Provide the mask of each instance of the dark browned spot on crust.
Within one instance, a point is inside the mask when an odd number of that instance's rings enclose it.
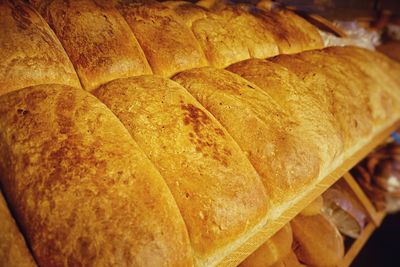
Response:
[[[28,10],[28,5],[24,4],[20,4],[13,1],[8,1],[11,6],[12,11],[12,15],[16,23],[17,27],[21,28],[23,30],[27,30],[32,23],[31,20],[31,17]]]
[[[231,157],[231,152],[224,144],[219,141],[221,139],[225,140],[225,134],[222,129],[213,126],[211,120],[205,112],[191,104],[181,104],[181,107],[184,112],[183,120],[184,124],[192,127],[193,131],[189,133],[189,139],[195,146],[197,152],[202,153],[206,157],[210,157],[220,162],[227,167],[229,155]]]

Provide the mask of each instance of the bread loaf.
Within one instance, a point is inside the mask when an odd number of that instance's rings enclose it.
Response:
[[[357,128],[358,128],[362,134],[363,130],[367,136],[369,131],[366,126],[371,123],[370,127],[377,126],[391,117],[390,109],[392,111],[390,97],[385,90],[368,83],[368,77],[356,66],[347,60],[339,56],[323,53],[323,51],[310,51],[308,52],[302,53],[301,57],[305,59],[307,62],[315,65],[319,65],[326,68],[324,72],[334,79],[345,81],[344,86],[337,82],[335,93],[338,97],[352,97],[354,105],[358,105],[358,123],[360,123]],[[361,128],[365,126],[365,130]],[[327,66],[330,66],[328,70]]]
[[[0,193],[0,257],[0,266],[15,267],[35,267],[36,265],[25,243],[24,238],[20,232],[9,210],[1,192]]]
[[[242,262],[239,266],[242,267],[265,267],[279,265],[282,261],[288,257],[291,251],[292,243],[293,240],[292,231],[290,224],[286,224],[273,236],[263,244],[254,252]]]
[[[53,29],[62,43],[78,74],[84,88],[90,91],[107,82],[114,79],[152,73],[152,72],[143,52],[128,25],[118,11],[112,7],[105,7],[98,4],[93,0],[77,0],[68,2],[60,0],[55,0],[49,4],[41,6],[41,13]]]
[[[215,13],[208,12],[206,17],[194,21],[191,28],[202,48],[211,66],[219,68],[223,68],[233,63],[250,58],[264,58],[276,55],[278,54],[278,48],[270,32],[265,30],[265,28],[260,20],[241,9],[236,7],[227,7]]]
[[[28,88],[0,97],[0,183],[15,215],[40,266],[82,265],[89,266],[187,266],[191,264],[192,256],[185,225],[171,194],[161,176],[132,139],[127,131],[114,115],[94,97],[82,90],[58,85],[43,85]]]
[[[0,5],[0,95],[29,86],[46,83],[54,83],[68,85],[75,87],[80,88],[80,84],[73,67],[60,43],[57,38],[40,15],[29,5],[21,1],[1,0]]]
[[[198,5],[193,4],[187,1],[166,1],[161,3],[165,4],[164,5],[174,10],[175,12],[182,21],[190,28],[192,27],[193,22],[199,19],[202,19],[207,17],[207,9]]]
[[[352,153],[358,144],[371,134],[373,122],[368,103],[369,99],[366,90],[358,85],[354,85],[356,81],[343,71],[343,61],[338,58],[326,57],[322,56],[320,52],[316,51],[310,51],[290,56],[282,55],[273,59],[273,61],[279,63],[295,73],[304,81],[309,88],[313,88],[319,103],[324,103],[320,106],[327,108],[326,112],[330,112],[337,121],[344,139],[345,158]],[[354,86],[350,86],[351,82]]]
[[[334,225],[323,215],[319,214],[320,215],[309,216],[297,215],[291,222],[291,226],[293,230],[293,236],[294,240],[293,247],[295,253],[300,261],[308,266],[313,266],[330,267],[337,266],[344,254],[344,245],[342,237]]]
[[[399,76],[400,70],[400,64],[393,61],[378,52],[375,52],[362,48],[350,46],[348,47],[329,47],[323,50],[327,53],[344,59],[354,64],[365,74],[364,78],[368,85],[376,87],[376,92],[385,92],[390,95],[384,98],[384,104],[388,110],[387,112],[393,114],[399,111],[400,99],[400,80]],[[393,107],[392,111],[389,110]],[[384,97],[384,95],[380,96]]]
[[[359,237],[367,223],[367,212],[356,196],[344,180],[340,180],[323,193],[323,201],[324,205],[323,212],[336,226],[340,232],[355,239]]]
[[[300,212],[301,215],[307,216],[311,216],[320,214],[324,205],[324,200],[322,196],[318,196],[317,198],[312,201],[309,205]]]
[[[285,267],[305,267],[306,265],[301,264],[298,259],[295,253],[291,250],[286,258],[282,260],[282,266]],[[276,266],[270,266],[273,267],[278,267]]]
[[[294,53],[322,47],[321,39],[314,27],[293,13],[282,10],[259,10],[247,5],[234,5],[213,1],[201,1],[202,7],[185,2],[163,4],[156,1],[54,0],[0,1],[0,71],[0,185],[14,217],[38,265],[43,266],[168,266],[215,265],[239,250],[262,228],[308,191],[384,127],[400,117],[400,66],[382,55],[357,48],[333,48],[265,59],[279,53]],[[322,247],[308,247],[310,236],[303,228],[309,226],[327,242],[328,249],[317,255],[327,255],[329,265],[340,257],[341,245],[328,224],[323,221],[296,225],[298,252],[302,261],[316,261],[313,253]],[[275,264],[281,266],[301,266],[292,253],[274,258]],[[14,237],[23,243],[8,212],[0,223],[15,230]],[[39,14],[24,2],[34,3],[56,34]],[[7,234],[0,237],[0,244],[6,244],[13,238]],[[227,67],[232,64],[228,71],[205,66]],[[7,261],[16,255],[6,251]],[[306,214],[315,214],[317,208],[311,208]],[[167,79],[174,76],[181,85]],[[24,254],[30,252],[16,243]]]
[[[253,84],[236,75],[225,70],[220,70],[209,67],[185,71],[172,78],[182,85],[207,109],[215,116],[228,131],[247,155],[253,165],[260,175],[271,201],[275,208],[285,203],[300,192],[313,180],[319,175],[321,160],[318,156],[316,147],[295,130],[298,122],[294,120],[266,93]]]
[[[281,9],[271,9],[258,5],[259,8],[252,7],[248,9],[249,12],[264,22],[264,27],[273,34],[274,39],[278,46],[280,54],[291,54],[313,49],[318,49],[323,48],[323,41],[317,29],[305,20],[290,11]]]
[[[155,76],[141,76],[136,78],[122,79],[111,82],[95,91],[95,95],[114,112],[162,174],[175,198],[186,223],[194,252],[199,265],[211,265],[206,261],[230,249],[228,245],[233,244],[247,235],[251,229],[267,216],[268,201],[260,178],[243,153],[226,131],[209,112],[202,107],[187,91],[178,84],[167,79]]]
[[[131,3],[120,1],[118,5],[118,9],[121,13],[128,23],[143,50],[150,65],[154,73],[169,77],[180,71],[193,68],[206,66],[208,63],[199,45],[190,29],[180,20],[174,11],[165,6],[160,3]]]
[[[231,65],[227,69],[238,74],[249,81],[259,86],[262,90],[270,95],[291,117],[296,119],[299,123],[297,129],[300,132],[315,144],[318,144],[319,153],[318,154],[323,163],[321,167],[322,175],[327,175],[334,162],[341,159],[344,140],[338,124],[332,114],[326,110],[325,103],[320,101],[315,95],[312,87],[308,87],[295,75],[287,69],[275,63],[265,60],[251,59]]]

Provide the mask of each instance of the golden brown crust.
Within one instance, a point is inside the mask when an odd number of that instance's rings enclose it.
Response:
[[[115,79],[152,73],[151,69],[135,37],[126,22],[116,9],[112,7],[103,7],[92,0],[82,0],[70,1],[56,0],[42,8],[41,12],[60,40],[75,67],[84,88],[89,91],[93,90],[100,85]]]
[[[326,110],[324,102],[319,102],[317,97],[315,97],[312,88],[305,85],[301,79],[284,67],[270,61],[255,59],[251,59],[231,65],[227,69],[239,75],[258,86],[272,97],[288,114],[299,122],[298,130],[311,141],[315,144],[318,144],[319,155],[323,161],[322,169],[326,170],[343,152],[343,137],[340,131],[340,128],[332,114]]]
[[[161,176],[139,148],[119,121],[110,111],[93,96],[83,90],[59,85],[43,85],[23,89],[0,97],[0,181],[14,214],[23,231],[39,265],[44,266],[84,265],[89,266],[186,266],[191,264],[191,250],[184,223],[171,194]]]
[[[323,215],[319,214],[320,215],[306,216],[299,215],[291,221],[291,225],[293,232],[294,243],[293,244],[293,249],[298,259],[303,263],[310,266],[323,266],[330,267],[337,266],[343,257],[344,253],[344,243],[342,237],[335,226]]]
[[[271,33],[266,30],[262,22],[239,7],[233,6],[228,6],[213,13],[208,13],[206,18],[197,20],[192,23],[192,30],[200,44],[208,60],[213,67],[222,68],[226,67],[231,64],[250,58],[267,58],[278,54],[278,48]]]
[[[380,113],[377,113],[374,117],[379,119],[379,115],[383,116],[392,115],[399,111],[400,107],[400,64],[391,60],[380,53],[358,47],[348,46],[346,47],[329,47],[323,50],[327,54],[345,59],[348,63],[352,63],[362,71],[365,75],[363,78],[365,82],[370,90],[371,98],[377,101],[381,101],[380,106],[384,106]]]
[[[80,88],[80,83],[72,65],[60,43],[55,36],[46,23],[34,9],[21,1],[9,1],[5,0],[0,2],[0,95],[34,85],[48,83],[55,83],[68,85]]]
[[[292,120],[272,98],[255,85],[234,74],[227,71],[211,68],[202,68],[182,72],[173,78],[186,88],[201,104],[215,116],[228,131],[246,154],[262,178],[265,186],[273,204],[279,206],[296,195],[309,185],[312,180],[318,177],[321,161],[316,152],[316,144],[309,143],[296,129],[298,122]]]
[[[199,19],[206,18],[208,13],[206,9],[200,6],[191,3],[186,1],[167,1],[163,2],[163,4],[170,8],[174,10],[181,20],[190,28],[192,27],[193,22]]]
[[[168,77],[183,70],[199,67],[207,66],[208,63],[198,43],[190,30],[177,16],[174,11],[165,6],[160,3],[142,3],[138,4],[132,3],[126,3],[121,1],[118,6],[119,10],[128,23],[142,48],[151,67],[154,73]]]
[[[25,241],[14,220],[8,208],[2,193],[0,192],[0,256],[0,266],[15,267],[35,267],[36,265],[26,245]]]
[[[301,215],[306,216],[311,216],[315,215],[320,214],[324,204],[324,200],[322,196],[318,196],[317,198],[312,201],[309,205],[300,212]]]
[[[306,267],[306,265],[301,264],[298,259],[295,253],[291,250],[286,258],[282,260],[283,267]],[[277,267],[275,266],[270,266],[273,267]]]
[[[323,39],[319,33],[317,28],[310,23],[305,19],[294,13],[284,8],[274,7],[273,6],[271,1],[261,1],[256,5],[261,11],[256,11],[257,15],[265,19],[266,22],[271,25],[272,29],[276,34],[278,44],[280,44],[281,52],[286,54],[295,53],[307,50],[320,49],[324,47]]]
[[[292,23],[290,24],[296,25],[297,29],[302,33],[302,47],[303,51],[307,50],[320,49],[324,47],[323,40],[316,27],[310,23],[305,19],[291,11],[283,9],[284,10],[278,10],[276,11],[288,21],[287,23]]]
[[[187,91],[178,84],[170,80],[155,76],[143,76],[133,78],[116,80],[101,87],[93,93],[114,112],[157,168],[165,179],[180,209],[187,226],[193,249],[198,261],[203,261],[239,238],[258,223],[267,214],[268,202],[262,183],[258,175],[243,153],[226,131],[209,112],[202,107]]]
[[[325,56],[321,51],[309,51],[290,56],[282,55],[277,57],[272,60],[286,67],[298,75],[305,83],[309,88],[313,88],[314,91],[319,103],[325,103],[321,107],[326,106],[326,112],[330,112],[337,121],[344,139],[344,147],[345,155],[349,150],[363,139],[369,136],[372,130],[373,123],[371,113],[371,107],[369,102],[368,93],[365,89],[361,80],[363,77],[356,68],[346,65],[345,61],[337,57],[329,56]],[[349,73],[349,69],[353,71]]]
[[[292,231],[290,224],[286,224],[275,234],[266,242],[262,245],[239,265],[241,267],[267,267],[276,264],[284,259],[288,256],[291,251],[292,243],[293,240]]]

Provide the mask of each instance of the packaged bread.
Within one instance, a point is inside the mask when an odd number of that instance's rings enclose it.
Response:
[[[175,82],[156,76],[141,76],[132,78],[116,80],[100,87],[94,93],[121,121],[165,179],[180,209],[188,230],[197,265],[208,266],[225,251],[229,251],[233,245],[249,235],[260,222],[265,222],[268,214],[269,202],[260,178],[244,154],[226,131],[213,116],[192,97],[185,89]]]
[[[6,202],[0,190],[0,193],[0,257],[0,266],[15,267],[35,267],[36,265],[26,245],[24,238],[19,230],[17,225],[9,210]]]
[[[343,257],[344,253],[344,244],[343,239],[339,232],[333,223],[322,214],[311,216],[298,215],[290,222],[293,232],[293,249],[300,262],[308,266],[329,267],[337,266]]]
[[[152,73],[151,69],[144,54],[135,37],[124,19],[115,8],[108,6],[103,6],[94,0],[79,0],[67,2],[60,0],[56,0],[38,6],[42,14],[55,32],[61,42],[73,64],[85,89],[90,91],[107,82],[114,79]]]
[[[160,174],[138,147],[122,124],[105,106],[93,96],[81,89],[54,84],[29,87],[0,97],[0,171],[0,184],[9,201],[10,207],[23,232],[39,266],[82,265],[189,266],[192,262],[192,253],[186,228],[178,208],[168,188]]]
[[[378,210],[385,210],[389,212],[397,212],[400,208],[400,146],[396,141],[392,142],[380,147],[370,154],[356,166],[352,169],[352,173],[364,191],[372,201]],[[398,136],[398,133],[393,133],[394,137]]]
[[[29,5],[22,1],[1,0],[0,5],[0,95],[29,86],[46,83],[54,83],[68,85],[75,87],[80,88],[80,83],[72,65],[58,39],[41,16]]]
[[[328,216],[342,234],[354,238],[358,238],[362,231],[366,225],[367,221],[367,215],[365,210],[354,194],[344,181],[340,180],[327,190],[323,195],[324,206],[323,209],[323,213]]]
[[[272,204],[277,209],[282,205],[286,204],[309,184],[319,176],[321,160],[318,156],[316,144],[303,137],[297,129],[298,122],[281,108],[269,95],[254,84],[247,81],[239,76],[225,70],[220,70],[209,67],[185,71],[178,74],[173,79],[182,85],[208,110],[217,118],[244,151],[261,177]]]
[[[290,224],[286,224],[274,235],[268,240],[264,243],[254,252],[242,262],[239,266],[242,267],[261,267],[274,266],[282,262],[288,257],[291,252],[292,243],[293,239],[292,232]]]
[[[168,77],[184,70],[199,67],[207,66],[208,63],[200,46],[190,29],[181,21],[176,13],[171,9],[155,1],[147,1],[136,3],[134,2],[118,1],[117,8],[125,19],[136,37],[154,73]]]

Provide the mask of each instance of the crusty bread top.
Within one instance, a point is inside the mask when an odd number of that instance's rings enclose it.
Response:
[[[310,64],[317,65],[322,67],[324,73],[337,80],[338,82],[335,92],[339,98],[345,95],[345,97],[352,97],[353,104],[358,107],[359,118],[356,118],[363,124],[358,127],[368,126],[368,123],[377,126],[382,122],[386,122],[392,115],[393,105],[393,99],[381,86],[377,86],[377,84],[369,81],[369,76],[351,61],[340,56],[324,52],[325,50],[319,51],[309,51],[303,53],[299,56],[303,58]],[[362,130],[368,133],[368,129],[366,128]]]
[[[36,265],[27,247],[23,237],[16,224],[8,208],[2,193],[0,192],[0,256],[0,266],[11,267],[35,267]]]
[[[394,101],[384,104],[387,108],[391,107],[395,110],[389,113],[393,114],[399,111],[400,105],[400,64],[377,52],[358,47],[350,46],[345,47],[329,47],[322,50],[328,54],[336,56],[354,64],[365,74],[364,78],[368,86],[375,86],[375,89],[378,93],[383,91],[390,95],[390,98]]]
[[[187,266],[191,264],[192,258],[189,241],[183,220],[168,188],[159,173],[138,147],[124,127],[106,106],[84,90],[58,85],[43,85],[27,88],[0,97],[0,183],[15,215],[40,266],[82,265],[87,266]]]
[[[159,3],[142,3],[138,4],[132,3],[127,3],[122,1],[116,6],[128,23],[142,48],[154,73],[168,77],[184,70],[209,65],[200,46],[190,30],[177,16],[173,10]]]
[[[3,0],[0,5],[0,95],[29,86],[46,83],[55,83],[68,85],[80,88],[80,83],[75,71],[64,50],[57,38],[46,23],[34,9],[29,5],[17,0],[13,1]]]
[[[308,141],[318,145],[319,154],[323,163],[322,168],[326,169],[343,153],[343,137],[340,131],[340,127],[331,113],[326,110],[324,102],[320,102],[314,95],[312,87],[308,87],[293,73],[281,65],[269,61],[257,59],[251,59],[231,65],[227,69],[238,74],[249,81],[259,86],[262,90],[266,92],[293,118],[299,122],[297,129],[305,135]]]
[[[344,73],[344,68],[343,61],[338,58],[323,56],[321,52],[317,51],[309,51],[289,56],[285,55],[281,55],[274,58],[272,60],[286,67],[298,75],[305,83],[309,88],[314,88],[315,95],[318,99],[318,102],[323,103],[328,112],[330,112],[337,121],[343,136],[345,152],[371,133],[372,127],[372,119],[367,91],[358,84],[355,80],[348,76],[352,73]]]
[[[193,249],[197,260],[201,261],[221,250],[251,229],[267,214],[268,202],[264,188],[260,178],[244,154],[226,131],[209,112],[202,107],[182,86],[170,80],[155,76],[142,76],[126,79],[121,79],[108,83],[93,93],[114,112],[157,168],[165,179],[180,209],[187,226]]]
[[[303,19],[299,17],[295,14],[289,11],[285,11],[276,9],[268,10],[256,8],[248,8],[249,12],[263,21],[266,29],[271,32],[279,48],[279,52],[282,54],[291,54],[301,52],[305,50],[323,48],[323,42],[316,28]]]
[[[53,29],[63,45],[67,53],[75,67],[83,86],[86,90],[90,91],[102,84],[114,79],[152,73],[151,69],[145,57],[143,52],[128,25],[116,9],[109,6],[103,7],[92,0],[79,0],[67,2],[60,0],[56,0],[41,8],[41,13]]]
[[[218,119],[245,152],[260,175],[273,204],[277,206],[284,203],[303,190],[303,188],[319,175],[321,160],[318,155],[316,146],[312,144],[300,133],[296,129],[297,122],[292,119],[270,96],[255,85],[236,75],[225,70],[220,70],[209,67],[186,71],[177,75],[173,78],[183,86],[208,110]]]
[[[278,54],[278,48],[271,33],[265,28],[261,20],[258,19],[239,7],[233,6],[228,6],[213,13],[207,13],[207,17],[197,20],[192,23],[192,30],[200,44],[208,60],[212,66],[219,68],[223,68],[233,63],[250,58],[264,58],[273,56]]]
[[[318,31],[318,28],[313,25],[303,18],[291,11],[284,9],[280,10],[274,10],[282,16],[287,19],[288,23],[296,25],[298,30],[302,33],[303,47],[303,51],[316,49],[320,49],[324,47],[323,39]],[[300,37],[300,34],[296,35]]]
[[[193,22],[199,19],[206,18],[208,13],[206,9],[200,6],[191,3],[186,1],[164,1],[166,2],[161,2],[165,5],[170,8],[174,10],[181,20],[182,20],[190,29],[193,23]]]

